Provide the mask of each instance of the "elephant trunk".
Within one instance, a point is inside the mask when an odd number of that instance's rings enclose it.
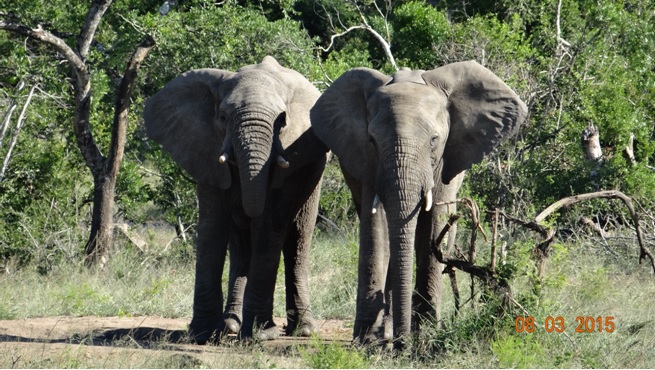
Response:
[[[426,193],[431,191],[431,184],[429,171],[421,171],[424,160],[420,154],[419,146],[409,143],[395,144],[394,146],[382,152],[386,154],[385,165],[385,174],[383,194],[383,202],[387,217],[390,247],[390,263],[393,297],[393,318],[394,338],[401,338],[409,333],[411,328],[412,293],[413,289],[412,280],[412,274],[414,262],[414,253],[415,235],[418,217],[426,202]]]
[[[268,180],[269,160],[273,142],[272,135],[273,137],[272,125],[266,120],[251,119],[246,121],[241,122],[235,133],[234,148],[235,158],[239,169],[242,195],[242,204],[245,212],[249,217],[254,218],[259,216],[263,213],[265,206]]]

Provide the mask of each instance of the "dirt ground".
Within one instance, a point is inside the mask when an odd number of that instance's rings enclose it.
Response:
[[[246,348],[230,336],[219,345],[201,346],[189,343],[185,333],[190,318],[173,319],[149,316],[135,317],[48,317],[11,320],[0,320],[0,368],[49,367],[249,367],[295,367],[293,362],[276,363],[276,356],[287,361],[289,348],[310,344],[313,339],[282,336],[276,340],[265,342]],[[319,337],[322,342],[349,342],[352,330],[346,322],[338,320],[319,320],[320,332]],[[280,328],[285,324],[285,319],[275,319]],[[265,358],[251,358],[256,354],[263,354]],[[216,355],[222,355],[218,363]],[[224,358],[229,353],[231,358]]]

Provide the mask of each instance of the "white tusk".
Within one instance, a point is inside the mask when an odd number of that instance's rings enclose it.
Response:
[[[219,158],[219,160],[218,158],[219,163],[223,164],[224,163],[229,159],[229,155],[227,153],[223,153]]]
[[[430,211],[432,207],[433,203],[432,189],[429,189],[426,195],[425,206],[425,211]]]
[[[376,214],[377,212],[377,207],[378,207],[380,203],[380,199],[378,195],[376,193],[373,203],[372,210],[372,214]]]
[[[277,164],[281,167],[287,169],[285,168],[289,168],[289,162],[281,155],[280,154],[277,158]]]

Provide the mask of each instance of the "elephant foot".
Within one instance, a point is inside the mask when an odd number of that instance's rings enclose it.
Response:
[[[242,340],[249,340],[253,339],[258,340],[272,340],[278,338],[280,335],[280,327],[276,326],[270,315],[267,319],[262,319],[254,315],[244,312],[243,323],[238,337]]]
[[[384,330],[383,337],[384,341],[388,342],[392,341],[393,337],[393,320],[391,315],[385,315],[383,319],[383,332]]]
[[[224,319],[224,327],[223,334],[227,335],[228,334],[238,334],[241,328],[241,321],[238,317],[231,315]]]
[[[287,315],[287,325],[285,329],[285,334],[288,336],[309,337],[314,334],[318,333],[318,326],[316,321],[310,313],[306,313],[301,316],[293,315]]]
[[[270,320],[261,325],[257,331],[254,337],[258,340],[263,341],[273,340],[279,337],[281,332],[280,327],[276,326],[274,322]]]
[[[358,324],[356,321],[353,336],[353,342],[362,346],[377,345],[385,346],[393,336],[392,329],[388,332],[385,328],[387,326],[382,323],[376,323],[372,325],[368,325]],[[390,324],[389,327],[393,328]]]
[[[217,343],[220,337],[220,333],[224,330],[216,325],[204,325],[196,323],[192,319],[192,322],[189,326],[189,335],[192,341],[200,345],[204,345],[208,343]]]
[[[415,293],[413,297],[413,302],[411,324],[411,329],[413,332],[417,332],[421,330],[421,327],[433,325],[439,322],[438,315],[436,307],[433,303],[429,301],[424,299],[416,293]]]

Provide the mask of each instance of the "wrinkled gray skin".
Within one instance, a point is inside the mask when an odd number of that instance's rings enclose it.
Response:
[[[358,276],[358,290],[354,338],[362,342],[394,340],[401,347],[404,337],[417,323],[418,317],[425,316],[440,320],[441,267],[430,247],[446,223],[448,214],[455,211],[455,205],[434,205],[438,203],[455,201],[466,170],[479,161],[502,140],[513,135],[525,119],[528,109],[517,95],[494,74],[474,61],[451,64],[429,71],[403,69],[390,77],[371,69],[359,68],[348,71],[333,83],[318,100],[311,113],[312,125],[316,134],[338,157],[346,181],[352,193],[360,220],[360,242]],[[412,290],[414,251],[416,255],[416,283]]]
[[[318,90],[298,72],[281,67],[273,57],[265,57],[262,63],[243,67],[235,73],[216,69],[203,69],[186,72],[170,82],[147,102],[144,111],[144,119],[149,137],[160,143],[197,182],[199,212],[193,316],[189,331],[198,343],[204,343],[214,335],[241,330],[241,337],[252,338],[254,325],[258,338],[274,339],[280,331],[272,322],[274,288],[281,251],[284,253],[288,334],[309,335],[318,329],[310,311],[308,283],[308,260],[309,246],[317,213],[321,176],[325,165],[327,149],[314,135],[309,123],[309,110],[319,96]],[[230,252],[230,267],[227,302],[223,313],[222,275],[228,244]]]

